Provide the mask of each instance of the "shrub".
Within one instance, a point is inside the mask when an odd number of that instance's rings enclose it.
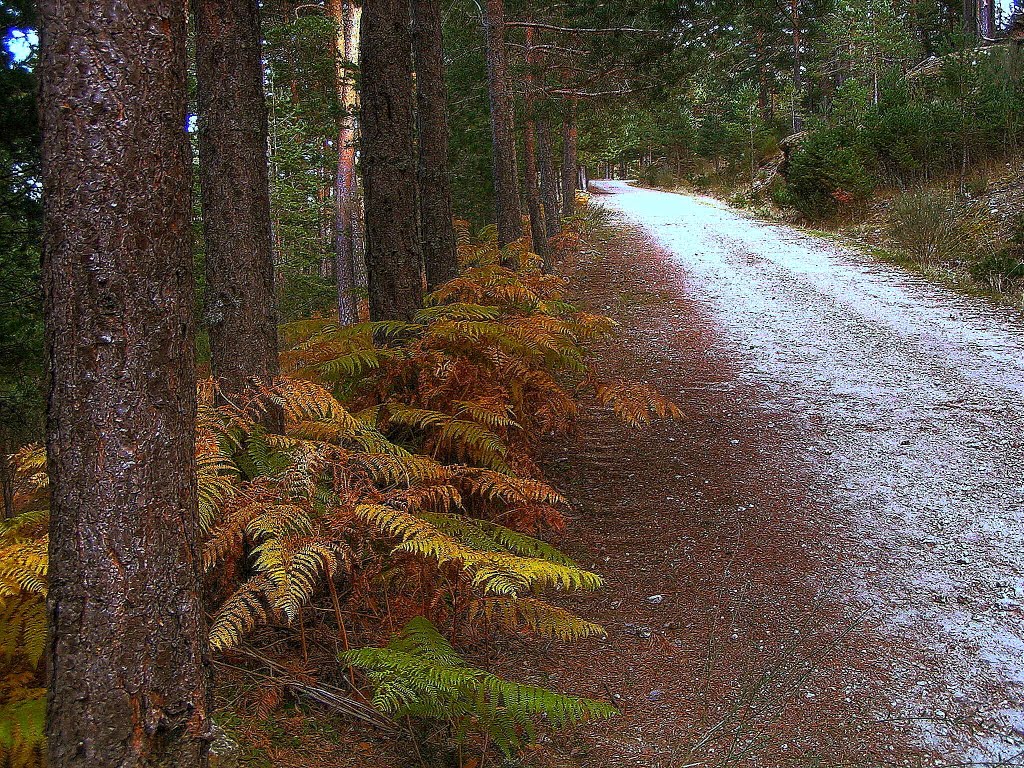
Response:
[[[888,215],[887,232],[890,239],[919,263],[926,266],[942,265],[952,267],[992,258],[994,251],[992,222],[983,207],[952,192],[915,191],[903,194],[896,198]]]
[[[793,151],[786,165],[785,174],[793,205],[803,214],[812,218],[823,218],[835,214],[842,205],[864,198],[870,194],[876,183],[855,133],[841,128],[820,126],[811,129],[806,137]]]
[[[640,171],[637,177],[638,181],[645,185],[653,187],[671,187],[675,185],[677,180],[673,171],[665,162],[656,162],[645,166]]]

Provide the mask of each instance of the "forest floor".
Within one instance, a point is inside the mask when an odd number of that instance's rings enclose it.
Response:
[[[608,640],[566,646],[510,641],[493,655],[495,664],[518,678],[620,703],[621,718],[551,738],[534,757],[539,765],[595,767],[1024,764],[1024,327],[1017,317],[792,229],[753,220],[708,199],[635,189],[612,181],[595,200],[622,216],[608,240],[563,266],[576,302],[617,319],[622,335],[600,351],[606,374],[653,383],[683,407],[686,418],[637,433],[624,432],[608,412],[587,413],[576,439],[548,447],[546,458],[554,481],[578,506],[562,547],[609,579],[602,593],[570,601],[574,609],[608,628]]]

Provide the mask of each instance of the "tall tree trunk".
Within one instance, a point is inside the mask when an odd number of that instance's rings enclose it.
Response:
[[[263,81],[258,0],[195,0],[200,169],[207,289],[205,317],[209,330],[212,373],[225,400],[238,402],[255,382],[267,383],[279,373],[277,328],[267,154],[268,120]],[[281,415],[269,414],[266,426],[275,431],[281,430]]]
[[[767,55],[765,47],[764,30],[759,27],[755,35],[755,54],[758,84],[758,107],[762,120],[768,125],[773,119],[770,110],[770,106],[767,71]]]
[[[528,28],[526,34],[526,93],[524,139],[525,186],[529,213],[531,237],[533,252],[542,257],[545,270],[550,269],[550,249],[547,239],[547,231],[540,187],[537,157],[536,103],[535,86],[535,68],[538,62],[533,45],[534,33],[533,28]]]
[[[356,260],[361,259],[363,250],[360,203],[356,172],[357,91],[353,69],[358,60],[359,10],[354,0],[330,0],[330,11],[336,26],[336,45],[335,56],[336,90],[339,108],[337,146],[338,156],[335,180],[335,211],[334,238],[336,267],[335,272],[340,324],[346,325],[359,321],[356,295]]]
[[[147,766],[205,766],[210,727],[205,620],[200,599],[197,499],[194,458],[195,421],[194,304],[190,217],[191,165],[186,131],[186,13],[179,0],[94,0],[88,3],[41,0],[41,86],[44,190],[44,288],[50,383],[47,442],[52,494],[49,554],[48,761],[51,768],[143,768]]]
[[[484,20],[492,134],[497,231],[499,245],[503,246],[523,237],[520,193],[516,159],[513,108],[510,90],[505,33],[504,0],[487,0]]]
[[[790,8],[792,32],[792,44],[793,68],[792,73],[794,94],[793,99],[793,109],[792,124],[794,133],[802,130],[804,122],[802,113],[803,107],[802,45],[800,10],[800,0],[790,0]]]
[[[576,122],[577,110],[577,100],[572,100],[569,105],[563,123],[562,197],[562,213],[565,218],[574,215],[576,205],[575,196],[579,176],[577,151],[578,147],[578,130]]]
[[[409,319],[423,306],[424,280],[417,221],[415,135],[409,0],[365,0],[362,15],[361,38],[361,119],[367,264],[369,275],[371,320]]]
[[[528,117],[524,129],[524,158],[527,201],[529,213],[532,248],[533,252],[542,257],[545,270],[551,268],[550,259],[551,251],[547,240],[548,236],[544,210],[538,183],[538,169],[536,155],[536,124]]]
[[[412,0],[413,30],[413,44],[416,74],[418,142],[419,153],[417,166],[423,258],[428,287],[433,288],[455,277],[458,273],[449,173],[449,132],[443,58],[441,10],[439,0]]]
[[[965,37],[975,37],[978,35],[977,12],[977,6],[978,0],[963,0],[962,5],[962,24]]]
[[[558,198],[559,182],[554,159],[550,123],[547,117],[538,116],[535,122],[537,141],[537,161],[541,193],[547,237],[552,237],[558,234],[561,228],[561,217]]]

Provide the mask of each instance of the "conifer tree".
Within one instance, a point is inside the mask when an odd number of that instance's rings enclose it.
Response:
[[[427,284],[432,288],[455,277],[458,271],[449,174],[449,133],[443,59],[441,10],[439,0],[412,0],[413,38],[416,76],[418,144],[417,177],[424,262]]]
[[[48,764],[53,768],[204,767],[210,730],[205,619],[200,600],[197,500],[194,455],[196,412],[190,198],[191,165],[186,130],[186,12],[178,0],[95,0],[89,3],[41,0],[40,9],[44,212],[44,288],[50,384],[47,442],[50,479]]]
[[[504,10],[504,0],[487,0],[484,20],[491,122],[497,231],[499,245],[503,246],[523,237],[519,183],[516,159],[513,102],[510,93]]]
[[[264,92],[258,0],[196,0],[196,70],[198,87],[200,172],[207,285],[205,316],[209,331],[212,373],[227,401],[238,401],[255,382],[270,382],[278,373],[277,323],[267,156],[268,119]],[[267,426],[277,432],[281,430],[280,415],[270,414]]]
[[[362,160],[366,233],[366,257],[369,276],[370,312],[372,320],[410,319],[422,305],[424,290],[423,262],[417,222],[415,132],[411,28],[409,0],[366,0],[363,6],[360,43]]]
[[[354,0],[330,0],[330,12],[336,26],[335,49],[335,85],[338,102],[337,141],[338,158],[335,179],[335,224],[334,228],[335,272],[340,323],[344,325],[355,323],[359,319],[355,293],[356,283],[356,260],[362,258],[363,245],[362,224],[356,166],[357,95],[354,69],[358,59],[359,21],[359,9]]]

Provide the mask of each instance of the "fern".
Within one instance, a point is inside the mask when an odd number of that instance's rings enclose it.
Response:
[[[382,531],[401,540],[395,550],[435,560],[439,563],[458,563],[468,573],[472,585],[489,594],[513,596],[539,588],[550,587],[566,591],[595,590],[603,584],[600,577],[578,567],[544,543],[493,524],[488,525],[450,515],[415,515],[385,505],[375,504],[361,504],[355,509],[356,514]],[[548,552],[555,554],[558,559],[547,559]],[[520,550],[531,554],[516,554]]]
[[[589,637],[606,637],[606,632],[601,626],[585,620],[566,610],[534,598],[524,597],[511,598],[505,597],[486,597],[472,601],[470,619],[479,619],[514,633],[526,631],[545,637],[565,641],[576,641]]]
[[[542,717],[554,728],[615,716],[615,707],[598,701],[564,695],[548,689],[511,682],[467,664],[428,620],[417,616],[383,648],[362,648],[341,654],[342,661],[363,671],[374,687],[373,703],[384,714],[395,717],[408,715],[453,721],[457,738],[463,738],[472,730],[484,733],[506,755],[511,757],[527,741],[536,740],[535,719]]]
[[[597,396],[602,405],[611,405],[615,413],[628,427],[640,427],[655,417],[677,419],[682,418],[682,412],[673,402],[662,395],[649,385],[643,384],[631,384],[617,382],[597,387]]]

